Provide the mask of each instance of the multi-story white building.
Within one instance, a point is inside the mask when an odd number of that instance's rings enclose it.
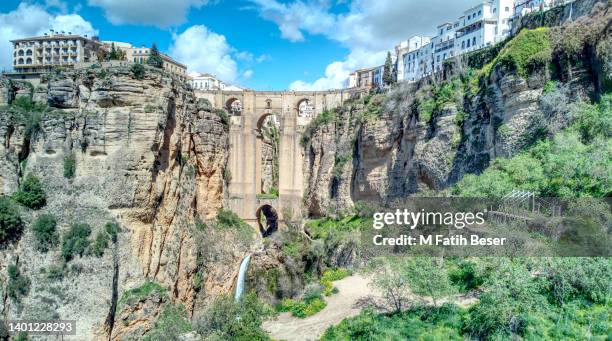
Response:
[[[571,2],[574,0],[518,0],[515,4],[513,17],[512,19],[514,20],[527,14],[536,11],[545,11],[557,6],[563,5]]]
[[[384,65],[382,65],[374,68],[373,67],[372,76],[372,87],[376,87],[381,88],[384,86],[384,82],[383,78],[384,72]]]
[[[433,58],[434,70],[437,72],[441,71],[444,60],[454,57],[455,53],[455,39],[456,31],[459,26],[459,22],[447,22],[437,26],[437,36],[432,39],[434,46]]]
[[[414,36],[396,46],[397,64],[397,81],[410,80],[414,80],[414,74],[418,68],[419,58],[419,50],[425,45],[429,44],[431,41],[431,37],[421,36]]]
[[[52,31],[48,34],[34,37],[12,40],[13,46],[13,68],[16,72],[23,73],[34,73],[49,72],[56,66],[72,67],[77,64],[97,61],[97,55],[99,50],[103,48],[103,44],[95,37],[89,39],[87,36],[73,35],[70,31],[69,33]]]

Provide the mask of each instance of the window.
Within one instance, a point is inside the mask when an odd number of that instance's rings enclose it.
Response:
[[[437,62],[440,62],[440,55],[438,55],[437,58]]]
[[[471,19],[471,15],[468,15],[467,19],[470,20]]]
[[[509,12],[509,7],[505,7],[505,12]]]
[[[465,41],[462,41],[462,49],[465,49]]]
[[[472,44],[472,46],[476,46],[476,37],[473,37]]]
[[[482,13],[480,9],[478,12],[478,16],[480,16]]]
[[[470,41],[468,38],[467,43],[467,47],[468,49],[471,45],[470,46]]]
[[[493,14],[497,13],[496,12],[496,8],[493,8],[492,11]]]

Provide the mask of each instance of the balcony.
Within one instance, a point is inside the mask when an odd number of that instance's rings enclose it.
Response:
[[[436,45],[435,53],[437,53],[450,49],[454,48],[454,39],[451,39]]]

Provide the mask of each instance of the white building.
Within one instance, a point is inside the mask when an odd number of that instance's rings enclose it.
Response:
[[[384,73],[384,65],[382,65],[374,68],[372,72],[372,85],[373,87],[382,88],[384,85],[383,77]]]
[[[423,46],[431,42],[431,38],[424,36],[414,36],[396,46],[397,64],[397,81],[410,80],[414,80],[414,75],[418,67],[418,52]]]
[[[441,71],[444,60],[454,57],[455,53],[455,39],[456,31],[460,24],[458,22],[447,22],[437,26],[437,36],[432,39],[434,46],[433,58],[434,70],[437,72]]]
[[[213,90],[238,91],[243,91],[244,89],[240,87],[234,85],[228,84],[220,80],[215,76],[208,73],[194,73],[190,75],[189,83],[194,90],[210,91]]]
[[[510,33],[510,20],[514,13],[514,0],[495,0],[493,1],[485,1],[465,11],[463,16],[460,18],[461,24],[457,32],[457,44],[458,54],[462,54],[487,47],[496,43],[508,37]]]

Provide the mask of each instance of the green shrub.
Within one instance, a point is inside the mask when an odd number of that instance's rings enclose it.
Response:
[[[64,173],[64,177],[70,179],[74,178],[76,169],[76,161],[75,157],[72,153],[64,157],[63,165]]]
[[[334,268],[332,269],[328,269],[324,271],[319,283],[323,286],[323,293],[325,296],[329,296],[337,292],[337,289],[333,287],[332,281],[340,280],[352,274],[351,270],[340,268]]]
[[[549,28],[542,27],[532,30],[524,29],[502,49],[496,59],[492,62],[494,66],[499,64],[516,71],[520,75],[524,77],[528,76],[528,71],[532,71],[537,67],[546,66],[552,59],[552,49],[549,36],[550,32]]]
[[[62,238],[62,248],[61,252],[63,259],[67,262],[74,258],[76,256],[82,256],[88,248],[90,244],[89,237],[91,233],[91,228],[89,225],[82,223],[76,223],[72,224],[69,230],[65,232]]]
[[[148,340],[155,341],[159,340],[176,341],[182,340],[180,336],[189,332],[192,330],[191,324],[189,322],[188,315],[183,305],[176,306],[168,304],[154,323],[154,327],[144,336],[143,340]]]
[[[46,204],[46,195],[42,187],[42,185],[39,179],[30,173],[23,182],[19,185],[19,189],[13,195],[13,199],[17,202],[27,207],[34,209],[39,209]]]
[[[109,222],[105,224],[105,229],[106,233],[110,236],[112,242],[116,244],[117,238],[117,236],[120,231],[120,228],[117,222]]]
[[[18,211],[9,198],[0,195],[0,246],[3,246],[8,243],[19,239],[24,228],[24,224]]]
[[[557,83],[554,81],[550,80],[549,82],[548,80],[544,86],[543,91],[544,94],[548,94],[551,93],[557,89]]]
[[[224,109],[214,109],[213,112],[214,113],[219,117],[223,125],[229,125],[230,122],[229,115]]]
[[[43,214],[36,219],[32,227],[34,239],[35,239],[36,247],[39,251],[46,252],[57,245],[59,241],[59,237],[56,230],[57,222],[54,216],[50,214]]]
[[[6,294],[15,301],[19,302],[21,298],[29,293],[31,282],[29,278],[21,273],[19,269],[16,265],[9,265],[7,271],[8,269],[8,280],[6,290]]]
[[[283,299],[280,304],[277,308],[278,311],[283,312],[291,312],[292,315],[299,318],[305,318],[313,315],[322,310],[326,307],[327,303],[323,299],[319,297],[315,297],[307,301],[305,300],[298,301],[291,299]]]
[[[140,64],[136,63],[131,66],[130,70],[132,73],[134,78],[140,80],[144,79],[146,70],[144,66]]]
[[[195,324],[195,328],[204,340],[239,340],[260,341],[269,340],[269,336],[261,327],[263,321],[274,314],[273,310],[259,300],[256,294],[252,292],[243,297],[239,302],[235,302],[233,297],[225,296],[218,297],[204,312],[194,318]]]
[[[105,231],[101,231],[97,233],[93,243],[91,251],[94,256],[98,257],[102,257],[104,253],[104,250],[108,247],[108,243],[110,239],[109,235]]]
[[[63,278],[64,274],[64,266],[52,265],[47,269],[47,276],[46,274],[47,279],[52,280],[60,280]]]
[[[148,281],[139,287],[138,287],[125,291],[122,295],[120,299],[117,304],[117,309],[119,309],[126,305],[132,305],[137,302],[143,301],[151,295],[151,293],[156,292],[160,295],[166,295],[167,289],[162,286],[156,282]]]

